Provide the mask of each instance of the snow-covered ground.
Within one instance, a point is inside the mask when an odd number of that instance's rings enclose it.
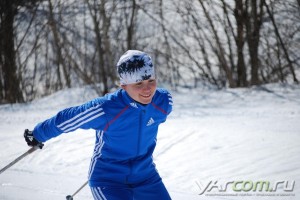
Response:
[[[300,86],[292,85],[272,85],[247,89],[227,89],[219,91],[210,89],[184,90],[173,92],[174,108],[173,112],[159,130],[158,142],[154,157],[159,171],[171,195],[174,200],[258,199],[272,199],[277,200],[300,199]],[[45,147],[31,154],[0,175],[0,200],[54,200],[65,199],[65,195],[72,194],[82,185],[86,182],[87,173],[94,142],[94,131],[79,130],[73,133],[63,135],[45,143]],[[35,124],[57,113],[60,109],[79,104],[96,97],[95,93],[87,88],[76,88],[58,92],[48,97],[26,104],[0,105],[0,169],[29,149],[23,138],[24,128],[33,129]],[[92,198],[89,188],[85,187],[73,199],[88,200]],[[274,192],[256,189],[255,185],[260,181],[268,181]]]

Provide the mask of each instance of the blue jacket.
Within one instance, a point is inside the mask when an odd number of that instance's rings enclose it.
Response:
[[[34,129],[33,133],[35,138],[40,142],[44,142],[63,133],[72,132],[79,128],[84,129],[96,129],[96,142],[89,172],[89,183],[91,187],[100,186],[107,182],[111,181],[130,184],[142,181],[152,176],[157,173],[152,158],[152,154],[156,145],[156,139],[159,124],[165,122],[167,115],[171,112],[173,103],[171,95],[165,89],[157,89],[151,103],[147,105],[142,105],[136,102],[129,96],[125,90],[121,89],[113,93],[97,98],[82,105],[65,109],[61,111],[53,117],[37,125]]]

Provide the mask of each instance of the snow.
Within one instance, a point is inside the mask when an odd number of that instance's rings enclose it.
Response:
[[[155,162],[165,184],[174,200],[259,199],[267,199],[282,200],[299,198],[300,168],[300,85],[289,85],[271,84],[261,87],[217,90],[204,88],[195,90],[183,89],[177,92],[173,91],[174,110],[166,122],[160,126],[157,147],[154,154]],[[94,143],[94,130],[78,130],[72,133],[62,135],[45,143],[45,147],[41,150],[37,150],[4,172],[0,176],[0,200],[42,200],[65,199],[66,195],[72,194],[86,182],[87,174]],[[61,91],[47,97],[26,104],[0,105],[0,169],[29,149],[23,138],[24,128],[33,129],[35,124],[55,114],[62,108],[77,105],[96,97],[95,93],[88,88],[75,88]],[[295,182],[294,188],[289,192],[284,190],[282,185],[274,192],[243,191],[237,192],[230,187],[224,192],[219,191],[219,186],[231,181],[270,181],[271,184],[282,181],[288,182],[288,186]],[[84,187],[73,199],[92,199],[89,187]],[[199,196],[203,188],[211,181],[215,182],[215,187]]]

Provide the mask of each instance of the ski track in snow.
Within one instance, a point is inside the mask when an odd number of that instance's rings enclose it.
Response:
[[[222,90],[204,89],[191,90],[183,89],[177,92],[173,92],[174,109],[166,122],[160,126],[158,136],[157,147],[154,153],[154,159],[158,169],[173,199],[178,200],[185,200],[250,199],[295,200],[299,198],[300,192],[299,186],[300,182],[300,87],[296,85],[285,85],[272,84],[261,87],[256,87],[245,89],[226,89]],[[45,143],[44,148],[33,153],[0,175],[0,200],[42,200],[65,199],[66,195],[73,194],[86,180],[94,143],[94,130],[78,130],[72,133],[64,134]],[[50,96],[26,104],[0,105],[0,169],[28,149],[22,136],[25,128],[31,129],[39,122],[55,114],[60,110],[67,107],[77,105],[96,97],[96,93],[87,88],[76,88],[58,92]],[[249,196],[229,196],[227,191],[224,196],[209,196],[208,194],[219,194],[216,188],[205,195],[199,195],[200,189],[197,183],[205,184],[211,181],[225,182],[244,180],[256,181],[266,180],[273,183],[277,181],[295,181],[295,187],[291,196],[258,197],[255,192],[248,192]],[[73,199],[92,199],[89,188],[85,187]],[[281,187],[277,194],[285,193]]]

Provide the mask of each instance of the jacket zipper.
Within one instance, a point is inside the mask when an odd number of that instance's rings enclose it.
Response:
[[[142,112],[140,112],[139,117],[139,125],[138,134],[137,147],[136,156],[140,155],[139,154],[140,149],[141,137],[142,132],[141,134],[141,132],[143,115],[145,112],[145,110],[142,110]],[[132,162],[134,161],[130,160],[129,163],[129,167],[130,169],[129,174],[126,178],[126,184],[130,183],[128,181],[129,176],[132,175],[132,170],[133,166]]]
[[[130,175],[132,174],[132,160],[129,160],[129,175],[126,176],[125,184],[129,184],[129,180],[128,180]]]
[[[139,128],[138,137],[137,148],[137,152],[136,156],[138,156],[140,152],[140,148],[141,144],[140,146],[141,141],[142,131],[142,123],[143,115],[145,112],[145,110],[142,110],[141,114],[140,112],[139,121]]]

